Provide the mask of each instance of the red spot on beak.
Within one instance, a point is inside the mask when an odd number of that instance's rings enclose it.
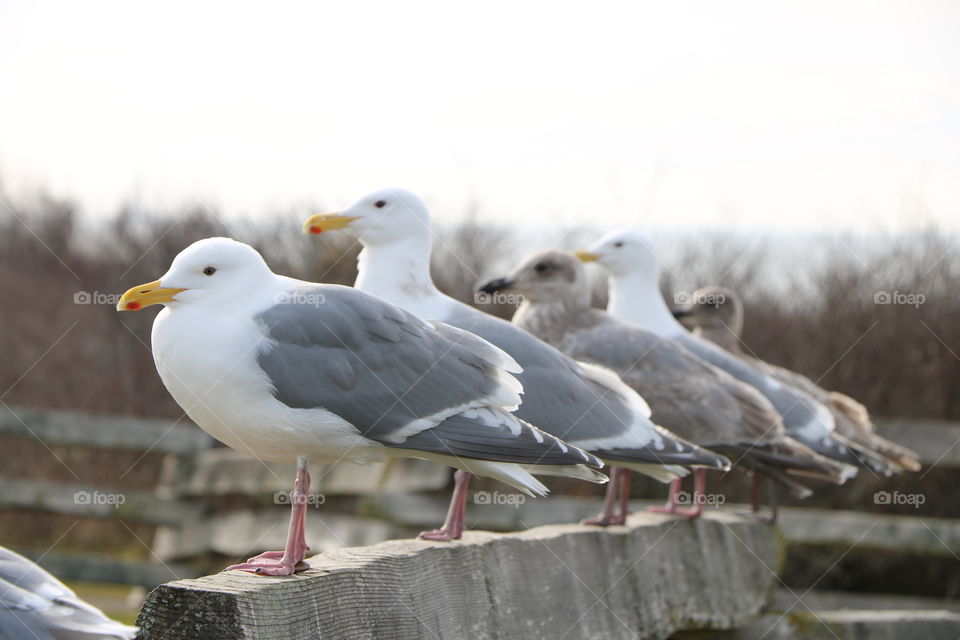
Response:
[[[128,302],[126,305],[126,309],[129,310],[133,310],[135,311],[141,309],[141,305],[139,302],[131,301],[133,302]]]
[[[311,225],[309,229],[312,234],[319,234],[323,232],[323,229],[319,226],[315,225]]]

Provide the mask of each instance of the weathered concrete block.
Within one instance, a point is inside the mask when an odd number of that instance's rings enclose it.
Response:
[[[342,549],[310,558],[311,569],[295,576],[279,578],[233,572],[164,584],[149,595],[140,614],[141,638],[189,639],[442,638],[665,638],[679,629],[734,629],[751,621],[770,600],[784,549],[777,532],[771,527],[727,513],[712,513],[699,522],[648,514],[633,515],[627,526],[604,529],[574,525],[551,525],[510,534],[471,531],[458,543],[434,543],[415,540],[390,541],[367,547]]]
[[[785,615],[767,614],[748,626],[734,633],[717,635],[715,640],[755,640],[759,638],[766,640],[902,640],[907,639],[940,640],[956,640],[960,635],[960,615],[945,611],[872,611],[841,610],[837,611],[812,611],[796,612]]]

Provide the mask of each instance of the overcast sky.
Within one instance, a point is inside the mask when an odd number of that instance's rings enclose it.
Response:
[[[960,2],[592,2],[588,3],[318,2],[10,2],[0,0],[0,180],[14,196],[42,186],[77,199],[89,213],[105,213],[135,195],[147,205],[173,206],[198,199],[244,215],[310,203],[339,208],[378,186],[404,186],[425,195],[438,217],[455,218],[471,200],[492,220],[530,225],[615,224],[630,222],[663,228],[808,229],[889,229],[930,221],[960,228]]]

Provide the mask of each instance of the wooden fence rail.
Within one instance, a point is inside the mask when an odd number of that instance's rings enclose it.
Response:
[[[265,577],[242,572],[228,572],[162,585],[149,595],[138,620],[142,639],[217,639],[418,638],[544,638],[665,638],[682,629],[736,629],[756,617],[770,598],[784,551],[775,528],[733,515],[717,513],[695,522],[647,514],[633,515],[627,526],[604,529],[574,525],[552,525],[510,534],[468,532],[460,543],[435,543],[412,540],[391,541],[365,547],[341,549],[307,559],[311,569],[291,577]]]
[[[214,555],[239,558],[261,550],[282,546],[288,507],[277,503],[289,490],[293,470],[287,465],[262,463],[215,445],[214,440],[188,421],[90,415],[72,411],[52,411],[0,406],[0,437],[39,443],[48,450],[64,447],[163,459],[155,486],[130,488],[79,481],[51,481],[34,476],[17,478],[0,472],[0,511],[47,513],[79,519],[111,520],[148,525],[152,532],[142,543],[149,545],[150,557],[120,560],[116,555],[83,553],[81,549],[16,546],[27,555],[36,558],[68,579],[88,579],[92,574],[111,581],[152,587],[171,578],[196,574],[189,566],[193,559]],[[311,543],[317,552],[410,535],[443,519],[447,497],[440,492],[449,482],[449,470],[426,462],[407,460],[363,467],[344,465],[314,468],[314,492],[328,501],[308,514]],[[827,525],[822,511],[785,510],[792,542],[850,544],[864,531],[864,521],[884,523],[868,535],[881,548],[908,548],[921,554],[960,553],[960,526],[950,521],[912,520],[906,516],[877,517],[833,512]],[[594,512],[598,502],[558,495],[546,500],[531,500],[516,508],[477,504],[470,507],[468,515],[472,528],[508,531],[540,525],[576,521]],[[878,431],[919,451],[923,463],[943,469],[960,468],[960,425],[929,420],[887,419],[878,421]]]
[[[8,544],[66,580],[99,581],[152,587],[175,578],[196,575],[188,561],[214,553],[245,555],[256,536],[240,543],[217,545],[218,539],[238,540],[232,531],[246,532],[261,525],[260,533],[277,524],[284,530],[288,507],[274,499],[290,491],[293,473],[292,466],[263,463],[215,446],[215,440],[187,420],[164,420],[92,415],[71,411],[49,411],[0,406],[0,438],[18,439],[37,444],[41,454],[54,457],[56,448],[134,454],[135,465],[148,458],[162,458],[155,486],[132,488],[123,485],[124,468],[115,469],[116,482],[109,484],[10,476],[0,469],[0,511],[68,516],[76,520],[106,520],[149,525],[153,533],[136,544],[149,546],[148,557],[138,561],[126,554],[90,553],[59,541],[53,549],[46,540],[35,547]],[[443,467],[422,461],[404,460],[359,467],[352,465],[313,468],[316,493],[325,496],[360,496],[392,491],[428,491],[444,487],[450,475]],[[342,547],[344,539],[355,539],[349,516],[334,514],[327,523],[327,530],[337,534],[318,548]],[[219,512],[219,502],[236,497],[249,504],[232,512]],[[387,530],[373,528],[367,541],[379,541],[389,536]],[[224,521],[234,526],[220,527]]]

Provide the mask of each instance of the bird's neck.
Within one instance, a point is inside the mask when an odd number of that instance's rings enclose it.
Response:
[[[686,333],[686,329],[675,319],[671,310],[663,298],[656,279],[639,274],[615,275],[610,277],[608,311],[620,319],[662,336],[676,336]]]
[[[417,307],[443,296],[433,283],[430,271],[431,242],[429,237],[411,237],[385,244],[366,245],[358,257],[358,275],[354,287],[363,291],[380,297],[405,308],[418,315]]]
[[[531,333],[555,347],[559,347],[576,318],[590,306],[586,302],[564,298],[547,301],[537,301],[525,300],[518,308],[513,317],[513,323]]]
[[[721,324],[710,324],[699,326],[692,330],[693,334],[701,337],[714,343],[730,352],[740,354],[742,350],[737,333],[731,328]]]

